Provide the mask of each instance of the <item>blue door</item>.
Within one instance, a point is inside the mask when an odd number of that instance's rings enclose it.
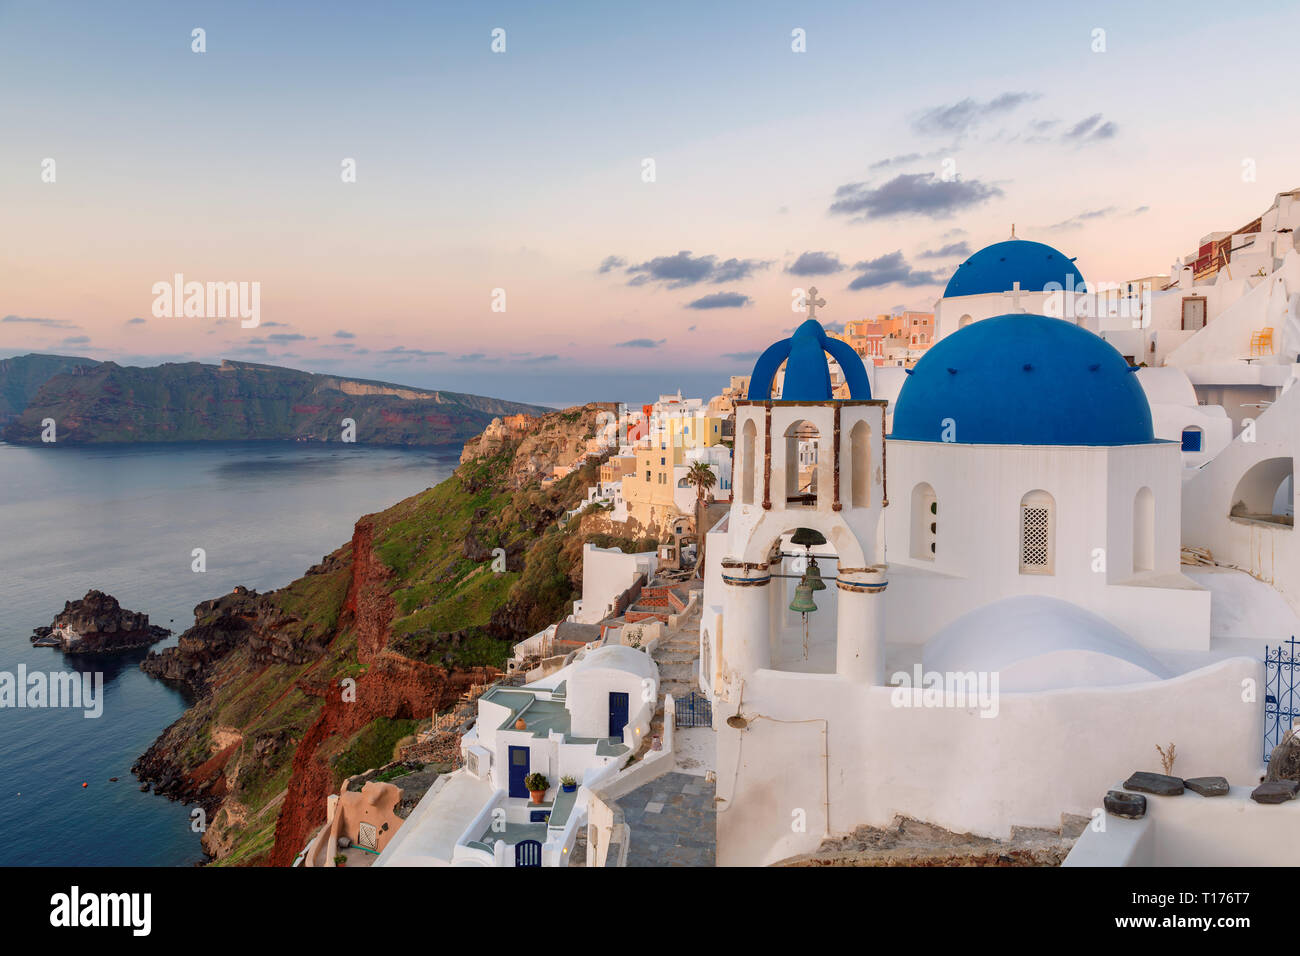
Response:
[[[609,692],[609,738],[622,738],[624,728],[628,721],[629,697],[626,692]]]
[[[508,746],[509,772],[509,796],[528,798],[529,794],[524,782],[530,771],[530,749],[525,747]]]

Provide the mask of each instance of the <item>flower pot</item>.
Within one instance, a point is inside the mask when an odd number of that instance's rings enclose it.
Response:
[[[574,792],[577,788],[577,784],[576,783],[572,784],[562,784],[562,788],[563,792],[569,793]]]
[[[527,726],[525,719],[520,716],[515,722],[515,729],[520,730],[526,730]]]
[[[531,800],[533,804],[542,804],[546,791],[530,791]]]

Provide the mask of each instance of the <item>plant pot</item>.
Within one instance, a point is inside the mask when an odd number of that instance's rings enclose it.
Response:
[[[514,722],[515,729],[520,730],[526,730],[527,726],[525,719],[520,717]]]
[[[576,791],[577,787],[577,783],[573,784],[562,784],[562,788],[563,792],[570,793]]]
[[[530,791],[531,802],[534,804],[542,804],[546,791]]]

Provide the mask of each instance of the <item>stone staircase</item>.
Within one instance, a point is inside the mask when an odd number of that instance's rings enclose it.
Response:
[[[678,701],[698,689],[698,673],[700,613],[697,609],[677,627],[667,632],[651,654],[660,670],[659,705],[651,724],[650,737],[663,734],[664,720],[663,704],[665,695],[670,694]],[[650,745],[648,740],[643,750]]]

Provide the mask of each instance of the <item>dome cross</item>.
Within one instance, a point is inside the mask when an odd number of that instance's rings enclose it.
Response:
[[[810,319],[815,318],[815,312],[817,308],[826,305],[826,301],[818,296],[818,291],[815,286],[811,286],[807,291],[805,298],[808,317]]]

